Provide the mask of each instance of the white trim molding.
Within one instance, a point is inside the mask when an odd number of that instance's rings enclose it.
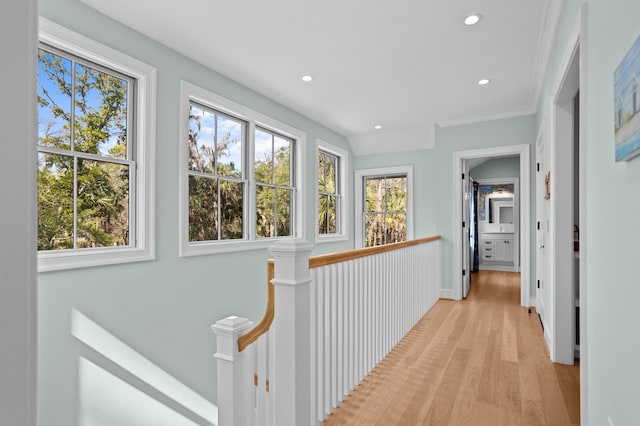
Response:
[[[457,300],[455,295],[455,291],[450,289],[440,289],[440,298],[442,299],[446,299]]]

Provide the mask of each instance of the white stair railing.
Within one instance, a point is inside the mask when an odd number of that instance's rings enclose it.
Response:
[[[418,240],[309,258],[312,246],[304,241],[292,239],[277,242],[270,250],[274,258],[274,272],[269,289],[270,299],[265,317],[257,327],[247,332],[252,324],[244,318],[230,317],[217,322],[213,327],[218,339],[218,398],[219,426],[236,425],[314,425],[320,423],[364,377],[404,336],[438,299],[440,284],[439,264],[440,236]]]

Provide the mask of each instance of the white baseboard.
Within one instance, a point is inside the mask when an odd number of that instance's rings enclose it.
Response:
[[[536,307],[536,297],[532,296],[531,295],[529,299],[529,303],[528,307]]]
[[[450,299],[455,300],[455,294],[454,290],[444,289],[440,289],[440,298],[443,299]]]

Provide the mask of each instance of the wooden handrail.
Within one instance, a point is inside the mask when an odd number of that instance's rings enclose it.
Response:
[[[274,286],[271,281],[274,277],[274,260],[270,258],[267,262],[267,286],[268,294],[267,307],[264,315],[261,321],[247,333],[238,338],[238,351],[241,352],[247,347],[268,331],[273,321],[275,304],[275,295]]]
[[[309,258],[309,267],[310,269],[364,257],[426,243],[441,239],[440,235],[435,236],[372,247],[358,249],[341,252],[315,256]],[[273,321],[275,314],[274,310],[275,306],[275,295],[274,286],[271,282],[274,277],[274,262],[271,258],[267,263],[267,274],[268,298],[266,311],[261,321],[247,333],[242,336],[238,339],[238,348],[239,352],[243,351],[251,344],[268,331]]]
[[[364,257],[412,246],[426,243],[441,239],[440,235],[396,243],[351,250],[343,252],[320,255],[309,258],[309,268],[311,269],[319,267]]]

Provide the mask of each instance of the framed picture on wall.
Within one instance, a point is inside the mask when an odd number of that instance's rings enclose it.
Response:
[[[626,161],[640,154],[640,37],[638,37],[617,68],[614,73],[614,98],[615,108],[614,112],[615,132],[615,162]]]

